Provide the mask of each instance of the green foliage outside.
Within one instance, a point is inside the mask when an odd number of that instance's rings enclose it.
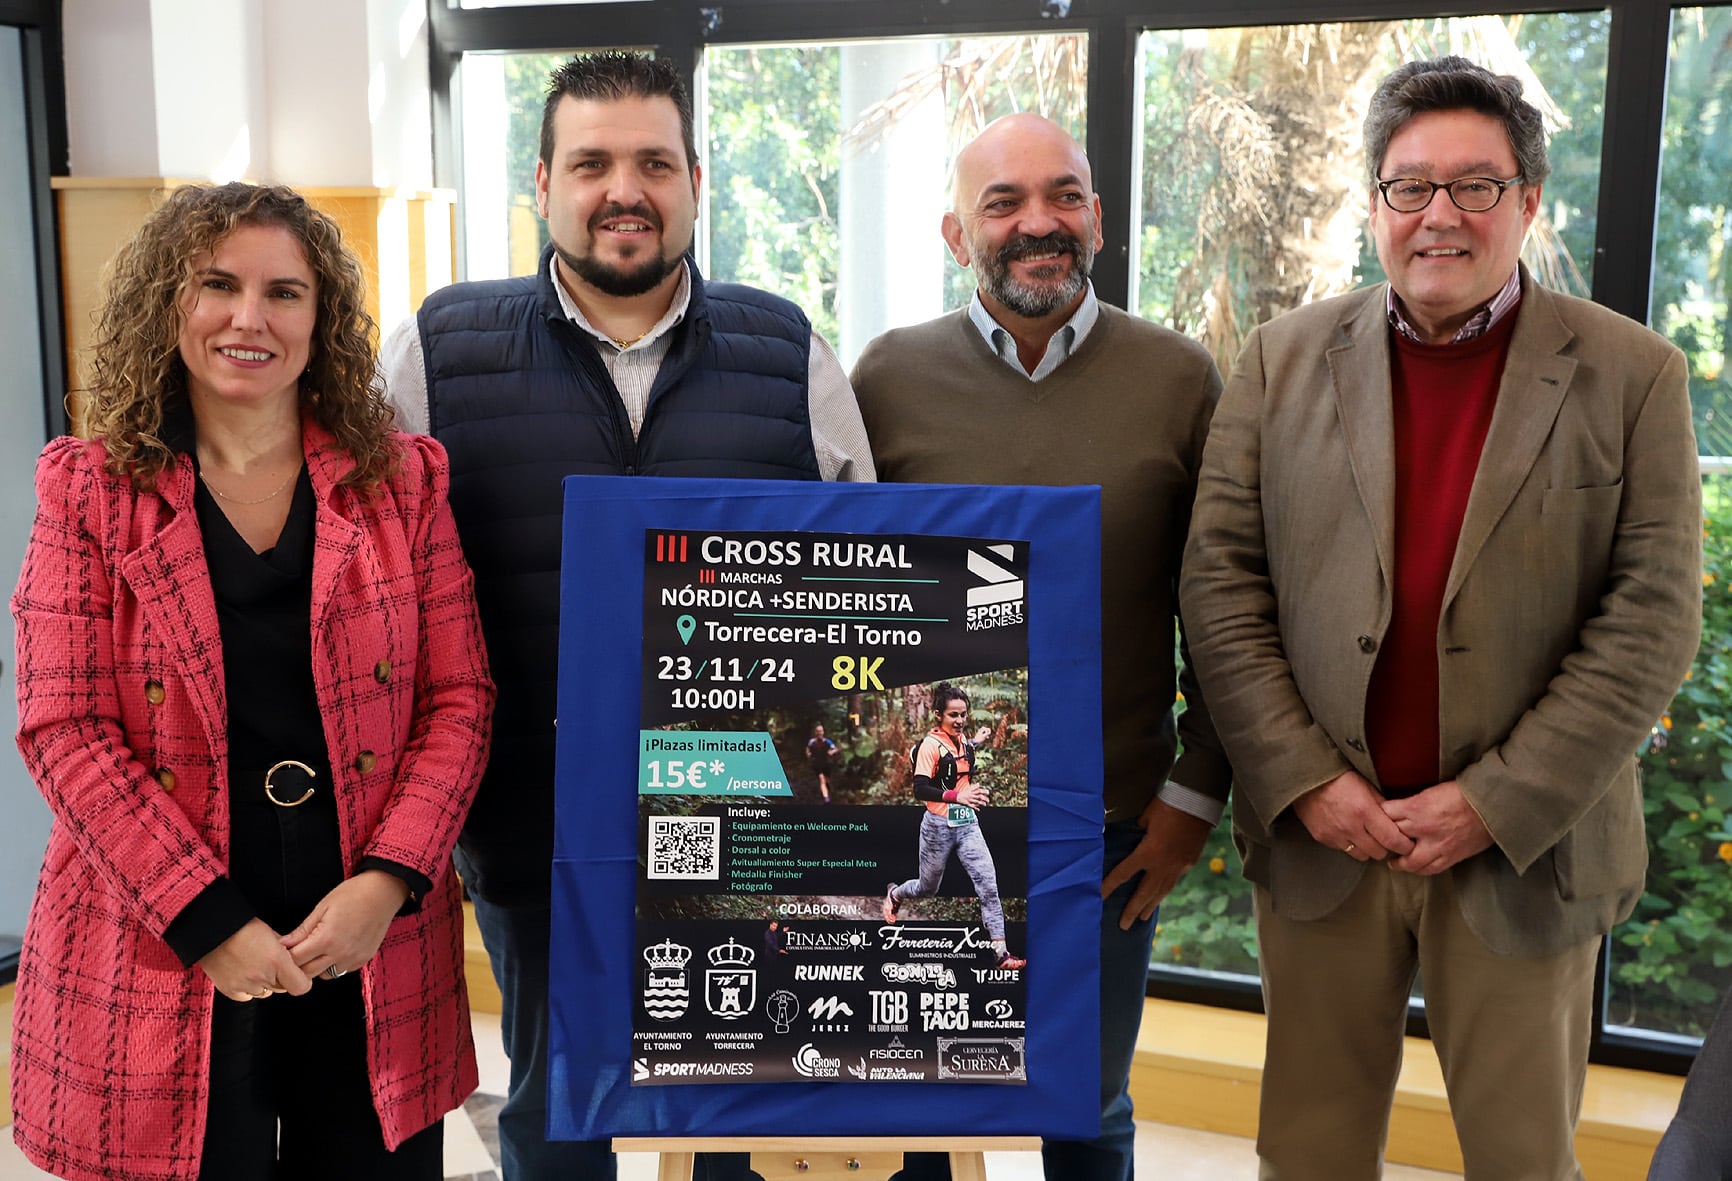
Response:
[[[1240,859],[1232,838],[1233,807],[1250,805],[1231,799],[1222,818],[1208,838],[1195,866],[1178,882],[1157,913],[1156,936],[1151,955],[1151,965],[1256,977],[1259,969],[1252,903],[1253,884],[1242,875]],[[1175,628],[1175,661],[1182,661],[1177,632]],[[1182,714],[1186,703],[1181,693],[1176,710]]]
[[[1551,172],[1525,258],[1548,285],[1585,296],[1590,288],[1597,210],[1609,15],[1595,12],[1150,32],[1143,38],[1143,166],[1138,251],[1137,311],[1205,342],[1228,374],[1244,338],[1255,325],[1301,304],[1384,278],[1364,223],[1371,194],[1361,146],[1361,122],[1375,83],[1404,60],[1458,52],[1506,73],[1530,68],[1540,82],[1526,93],[1549,113]]]
[[[1678,345],[1688,357],[1699,450],[1706,455],[1732,456],[1732,372],[1726,367],[1732,345],[1732,192],[1727,183],[1732,176],[1732,7],[1677,9],[1674,18],[1665,125],[1662,144],[1662,181],[1657,216],[1651,322]]]
[[[535,172],[540,150],[540,132],[547,79],[570,56],[565,54],[511,54],[504,57],[504,99],[508,115],[505,159],[508,176],[507,189],[516,217],[508,210],[507,234],[534,232],[533,248],[513,252],[530,257],[538,257],[547,242],[546,223],[535,212]]]
[[[1720,997],[1732,980],[1732,803],[1732,482],[1722,475],[1705,478],[1703,639],[1689,676],[1643,752],[1644,806],[1650,856],[1647,888],[1630,920],[1614,932],[1607,1023],[1700,1036],[1711,1022]]]
[[[869,147],[869,132],[854,136],[842,120],[843,44],[713,47],[705,53],[705,75],[709,98],[705,161],[709,206],[709,273],[713,278],[756,285],[793,300],[806,311],[817,331],[829,341],[839,341],[841,171],[847,159]],[[903,81],[907,93],[888,96],[861,120],[877,127],[895,122],[897,102],[934,87],[943,97],[951,126],[973,128],[1016,110],[1041,109],[1081,137],[1087,42],[1080,35],[1039,38],[938,39],[939,66]],[[945,252],[935,227],[907,228],[891,207],[853,214],[876,220],[885,251]],[[945,307],[962,306],[973,293],[972,272],[946,265]]]
[[[1257,948],[1252,907],[1253,884],[1243,877],[1239,857],[1232,843],[1232,806],[1246,806],[1236,800],[1209,838],[1197,865],[1181,880],[1159,911],[1152,965],[1159,967],[1173,967],[1256,976],[1258,972]]]
[[[718,279],[749,283],[775,292],[800,304],[826,341],[838,339],[835,305],[840,244],[837,219],[842,131],[838,124],[840,53],[835,45],[711,49],[706,56],[709,109],[705,167],[709,204],[710,276]]]

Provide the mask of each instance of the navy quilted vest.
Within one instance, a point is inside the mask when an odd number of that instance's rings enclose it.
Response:
[[[492,756],[460,843],[472,889],[499,903],[547,897],[551,834],[562,478],[570,473],[788,479],[820,479],[808,413],[809,320],[794,304],[764,292],[731,283],[706,286],[693,266],[690,303],[654,383],[640,435],[634,441],[624,406],[592,339],[564,316],[543,254],[536,276],[456,285],[429,296],[418,316],[426,366],[430,428],[451,456],[451,505],[471,568],[498,695]]]

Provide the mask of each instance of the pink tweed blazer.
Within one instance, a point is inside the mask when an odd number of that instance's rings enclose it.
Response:
[[[184,458],[146,494],[104,471],[101,444],[62,437],[44,449],[36,474],[38,509],[12,609],[16,620],[21,753],[55,817],[19,963],[11,1068],[16,1142],[35,1164],[68,1179],[195,1179],[206,1120],[212,984],[200,968],[183,968],[160,936],[166,927],[225,867],[228,853],[227,712],[219,628],[193,501],[195,474]],[[443,448],[428,438],[402,436],[401,470],[371,498],[336,482],[353,466],[327,433],[308,421],[303,444],[317,506],[311,620],[314,673],[333,773],[345,865],[374,854],[419,870],[436,884],[416,912],[394,919],[378,954],[362,968],[372,1092],[387,1143],[393,1147],[458,1104],[477,1084],[461,961],[462,921],[450,853],[486,759],[493,695],[468,571],[447,503],[448,472]]]

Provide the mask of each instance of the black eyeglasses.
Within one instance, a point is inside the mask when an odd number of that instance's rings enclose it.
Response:
[[[1453,203],[1462,211],[1483,212],[1495,207],[1508,187],[1521,183],[1523,178],[1519,176],[1506,180],[1484,177],[1466,177],[1442,184],[1419,178],[1404,177],[1377,182],[1377,187],[1388,207],[1395,211],[1405,213],[1418,212],[1428,207],[1439,190],[1447,191]]]

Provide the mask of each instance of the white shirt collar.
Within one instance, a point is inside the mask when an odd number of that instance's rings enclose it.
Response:
[[[1018,372],[1032,381],[1043,380],[1074,354],[1097,324],[1100,316],[1100,305],[1091,282],[1086,285],[1083,299],[1074,313],[1049,339],[1044,355],[1032,373],[1024,369],[1017,354],[1015,338],[990,315],[976,289],[968,308],[969,318],[993,352]]]
[[[617,351],[623,351],[627,348],[644,348],[651,345],[682,320],[688,308],[691,294],[691,273],[689,263],[682,259],[679,281],[673,298],[666,312],[644,336],[622,348],[612,337],[594,327],[586,318],[561,281],[557,268],[558,254],[550,254],[548,264],[552,281],[563,311],[567,318],[599,342]]]

